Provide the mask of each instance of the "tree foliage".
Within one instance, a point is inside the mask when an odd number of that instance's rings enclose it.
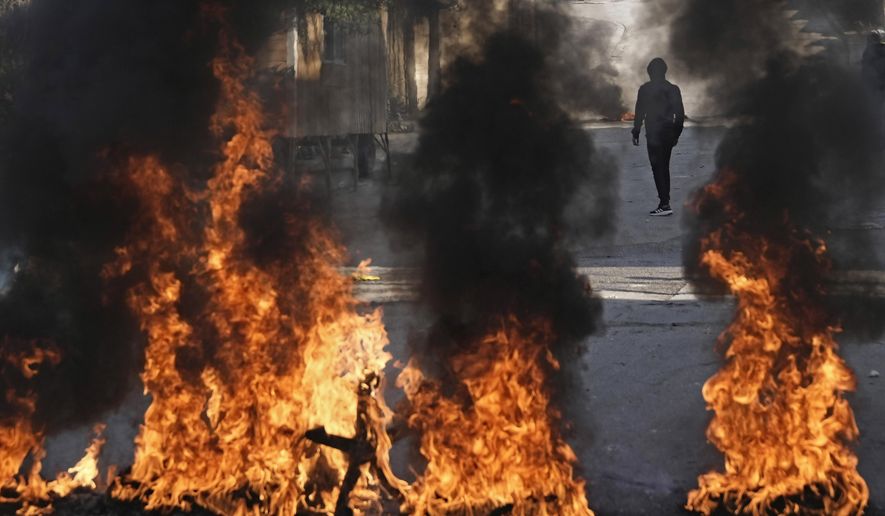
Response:
[[[339,21],[360,21],[377,15],[378,9],[389,4],[391,0],[300,0],[301,7],[307,11],[317,12]]]

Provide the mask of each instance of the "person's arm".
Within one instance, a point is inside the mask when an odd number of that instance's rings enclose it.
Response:
[[[646,103],[644,90],[641,86],[638,92],[636,104],[634,111],[634,126],[632,130],[633,143],[638,146],[638,139],[640,135],[643,122],[645,118],[645,105]]]
[[[679,138],[684,128],[685,114],[684,105],[679,87],[674,85],[673,90],[673,95],[672,104],[674,112],[674,144]]]

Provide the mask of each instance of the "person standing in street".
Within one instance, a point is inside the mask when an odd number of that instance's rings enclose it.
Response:
[[[650,216],[668,216],[673,214],[670,204],[670,175],[669,166],[672,150],[677,143],[684,126],[685,114],[680,89],[666,80],[667,65],[662,58],[654,58],[646,68],[651,81],[642,85],[638,92],[632,136],[633,145],[639,146],[639,138],[643,123],[645,123],[648,154],[659,199],[658,207],[650,212]]]

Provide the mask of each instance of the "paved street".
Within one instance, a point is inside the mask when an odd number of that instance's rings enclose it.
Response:
[[[722,363],[715,339],[732,318],[733,304],[728,298],[697,298],[687,285],[680,264],[682,230],[679,213],[689,193],[709,178],[713,167],[713,153],[722,128],[688,126],[673,159],[673,203],[677,216],[654,219],[646,215],[656,201],[644,148],[633,148],[625,124],[588,127],[596,143],[614,156],[620,168],[617,232],[601,242],[578,238],[571,244],[581,269],[605,301],[605,330],[587,339],[587,352],[564,365],[565,416],[573,425],[567,436],[578,454],[592,507],[601,515],[680,515],[687,491],[695,487],[697,474],[722,466],[722,458],[703,436],[709,417],[700,394],[701,385]],[[387,181],[380,162],[374,179],[360,183],[354,192],[347,169],[336,170],[332,214],[350,254],[349,266],[371,256],[378,281],[357,282],[357,293],[366,303],[382,306],[394,356],[403,361],[408,358],[408,340],[419,337],[430,321],[413,303],[419,252],[398,246],[379,221],[378,210],[385,192],[397,185]],[[862,436],[857,448],[861,471],[871,488],[872,504],[869,514],[885,514],[885,380],[869,376],[873,369],[885,373],[885,337],[867,339],[845,336],[842,352],[858,375],[858,390],[851,398]],[[103,461],[125,467],[132,458],[132,441],[147,402],[136,388],[127,404],[110,418]],[[45,471],[57,471],[75,462],[91,436],[88,426],[49,439]],[[395,174],[400,174],[417,139],[413,134],[391,136]],[[885,250],[885,211],[870,213],[863,227]],[[396,445],[393,455],[396,470],[407,479],[408,441]],[[861,281],[857,277],[845,279],[846,283]],[[387,376],[394,377],[397,371],[391,367]],[[390,391],[392,401],[401,395]]]
[[[697,474],[722,466],[722,456],[706,442],[704,432],[709,418],[699,389],[721,364],[721,356],[716,349],[716,337],[730,322],[734,308],[731,299],[697,297],[683,277],[681,266],[681,207],[691,192],[706,181],[713,172],[714,152],[723,128],[690,125],[673,154],[673,218],[653,218],[646,215],[657,201],[644,147],[633,148],[625,124],[596,124],[587,128],[598,145],[615,156],[620,168],[619,201],[617,232],[601,242],[578,238],[572,245],[581,273],[588,275],[605,306],[605,331],[588,339],[588,352],[570,364],[566,416],[574,425],[569,437],[579,456],[593,508],[601,515],[654,515],[681,514],[686,492],[696,486]],[[371,256],[379,281],[357,283],[357,293],[364,301],[382,304],[394,354],[399,358],[407,357],[406,342],[420,333],[428,322],[412,303],[419,257],[415,249],[397,248],[375,215],[387,185],[382,180],[362,183],[354,193],[343,171],[332,210],[352,254],[351,265]],[[871,488],[872,504],[868,514],[885,512],[885,389],[885,379],[870,376],[871,370],[885,372],[885,336],[872,340],[845,336],[842,352],[858,375],[858,391],[851,397],[862,436],[858,446],[861,471]],[[885,251],[885,206],[861,220],[863,227]],[[858,272],[839,277],[840,288],[849,290],[859,283],[885,284],[882,272]],[[416,142],[413,134],[392,136],[395,164],[401,164]]]
[[[588,352],[564,364],[565,416],[573,425],[568,437],[578,455],[583,477],[588,480],[590,503],[598,515],[639,515],[660,516],[681,514],[686,492],[696,486],[697,474],[722,466],[722,458],[703,436],[709,417],[700,394],[702,383],[716,371],[722,361],[715,348],[716,337],[732,317],[733,305],[729,300],[681,301],[621,300],[605,299],[605,332],[587,339]],[[881,432],[885,411],[885,384],[881,378],[868,378],[871,369],[884,370],[885,341],[867,342],[843,341],[843,354],[859,374],[858,391],[851,399],[862,434],[857,450],[861,460],[860,469],[874,496],[868,514],[881,514],[885,507],[885,436]],[[394,356],[408,357],[407,341],[420,337],[427,324],[426,316],[417,312],[414,303],[396,302],[384,304],[385,323],[391,338]],[[408,478],[408,471],[404,466],[407,443],[400,443],[393,456],[395,466]],[[391,367],[387,376],[395,376],[397,371]]]
[[[691,284],[683,267],[693,194],[714,178],[720,141],[730,205],[704,210],[750,230],[799,240],[812,217],[835,265],[822,294],[808,294],[785,280],[776,295],[807,328],[839,321],[838,352],[855,374],[857,389],[846,394],[861,434],[852,445],[871,496],[865,515],[885,515],[885,198],[865,202],[885,176],[868,154],[885,150],[885,33],[878,31],[884,0],[717,2],[710,0],[420,1],[148,2],[0,0],[0,209],[0,303],[4,332],[0,350],[2,465],[6,478],[22,472],[62,480],[42,488],[35,477],[0,487],[0,516],[14,512],[59,514],[195,516],[250,512],[328,510],[331,494],[343,494],[335,515],[369,506],[373,493],[352,482],[354,473],[373,476],[385,509],[396,512],[395,485],[371,448],[388,451],[373,402],[383,397],[394,410],[389,467],[413,487],[426,468],[415,419],[440,415],[450,399],[481,420],[475,425],[450,416],[426,419],[445,438],[511,471],[531,469],[535,475],[492,488],[475,481],[482,466],[449,452],[469,475],[438,467],[439,484],[423,482],[431,510],[449,487],[479,487],[465,503],[517,505],[534,481],[527,504],[562,495],[560,470],[534,467],[565,456],[560,436],[574,449],[576,473],[586,483],[589,506],[598,516],[678,516],[702,474],[724,469],[724,457],[705,437],[711,418],[701,388],[724,364],[723,332],[735,317],[735,297]],[[801,356],[776,356],[781,373],[769,383],[799,385],[818,400],[850,382],[826,342]],[[518,391],[478,353],[460,355],[468,365],[444,363],[477,331],[458,317],[485,309],[528,319],[480,342],[516,363]],[[811,437],[765,424],[807,455],[822,455],[820,434],[849,427],[843,405],[790,400],[808,413],[788,416]],[[649,216],[659,204],[645,140],[632,145],[630,117],[650,124],[658,179],[666,143],[686,115],[670,164],[672,217]],[[391,230],[381,213],[395,213],[404,225],[432,232],[434,260],[449,260],[433,297],[442,315],[420,303],[424,247]],[[746,258],[777,262],[773,274],[805,280],[821,263],[762,240]],[[739,312],[754,326],[743,335],[754,344],[796,346],[782,322],[745,304]],[[411,414],[395,381],[412,357],[440,389],[421,385]],[[766,411],[788,396],[767,385],[748,394],[729,392],[724,400]],[[571,273],[585,276],[605,310],[597,323]],[[390,208],[416,176],[433,194]],[[531,434],[531,458],[505,448],[519,434]],[[486,375],[494,386],[476,400],[468,374]],[[518,398],[516,422],[494,412],[509,397]],[[524,415],[533,412],[562,423],[562,436]],[[384,365],[384,336],[376,314],[382,313],[392,359]],[[805,299],[827,304],[829,319],[804,306]],[[766,463],[810,469],[768,453]],[[766,432],[748,424],[743,444]],[[555,355],[535,371],[520,366]],[[659,58],[666,59],[668,85],[661,80]],[[426,152],[415,161],[422,126]],[[496,428],[499,439],[472,439]],[[636,106],[637,89],[655,76]],[[148,408],[152,428],[141,433]],[[143,446],[135,467],[136,439]]]

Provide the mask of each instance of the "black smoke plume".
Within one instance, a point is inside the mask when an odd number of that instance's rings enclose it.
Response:
[[[611,63],[609,45],[613,35],[600,24],[580,28],[579,22],[561,9],[535,9],[533,38],[536,47],[551,50],[547,56],[552,92],[566,110],[574,114],[595,113],[612,120],[617,120],[628,111],[623,101],[621,88],[617,84],[617,72]]]
[[[789,36],[794,32],[784,13],[787,3],[781,0],[722,0],[708,5],[701,1],[660,0],[649,4],[643,24],[651,27],[660,25],[662,21],[669,24],[669,39],[666,57],[669,63],[695,79],[706,82],[714,113],[729,115],[730,99],[740,96],[746,87],[765,73],[768,60],[772,56],[795,53],[796,46]]]
[[[602,302],[591,293],[588,283],[576,274],[574,261],[563,238],[569,229],[568,209],[579,202],[584,209],[580,225],[597,235],[612,229],[616,170],[611,160],[595,148],[588,134],[576,124],[556,97],[564,83],[550,71],[559,66],[546,58],[545,48],[519,31],[505,29],[488,36],[477,51],[455,61],[445,73],[447,88],[428,105],[420,125],[420,139],[412,169],[404,174],[402,187],[385,202],[385,220],[411,243],[423,247],[421,299],[437,318],[427,344],[427,354],[445,357],[487,330],[501,317],[510,314],[530,320],[541,316],[551,321],[559,342],[558,352],[596,330]]]
[[[697,0],[682,3],[671,23],[671,56],[699,78],[709,81],[708,96],[720,112],[734,118],[735,124],[725,135],[716,153],[717,174],[712,181],[717,183],[726,174],[733,174],[736,180],[725,196],[742,215],[740,221],[730,220],[723,205],[706,198],[698,207],[698,213],[686,209],[689,232],[684,247],[684,263],[690,277],[706,283],[706,275],[699,263],[701,239],[729,223],[739,232],[763,237],[786,244],[791,234],[783,229],[787,223],[827,242],[834,268],[819,267],[813,258],[796,262],[788,288],[811,293],[823,282],[838,284],[840,271],[851,269],[879,269],[882,261],[869,232],[856,230],[863,216],[874,209],[885,191],[882,154],[881,112],[861,82],[859,70],[847,69],[825,54],[811,55],[795,44],[796,35],[784,11],[787,3],[731,0],[716,2]],[[857,302],[837,302],[832,316],[861,331],[878,318],[860,318],[854,308],[873,305],[862,292],[851,297]]]
[[[0,384],[22,392],[32,388],[37,394],[35,425],[50,432],[68,425],[92,421],[124,396],[140,370],[139,328],[126,307],[125,291],[140,278],[105,280],[101,269],[114,259],[114,248],[124,243],[138,209],[132,196],[120,190],[126,155],[154,154],[184,170],[199,171],[218,149],[208,128],[218,89],[210,64],[216,50],[218,29],[199,2],[173,0],[85,1],[35,0],[10,12],[2,19],[4,56],[14,56],[14,69],[3,74],[10,97],[0,128],[0,249],[9,268],[0,303],[0,355],[9,357],[34,344],[58,350],[62,358],[55,367],[45,363],[36,377],[26,382],[19,369],[4,367]],[[235,36],[252,51],[280,17],[278,2],[228,2],[217,2],[229,10]],[[2,405],[0,417],[5,422],[18,416],[20,407]],[[194,172],[193,183],[202,179]]]
[[[461,0],[458,16],[462,24],[461,32],[468,35],[451,51],[459,55],[478,57],[487,39],[504,31],[511,30],[529,38],[536,47],[543,50],[545,57],[545,71],[548,75],[550,92],[558,97],[560,104],[575,116],[594,114],[617,120],[628,110],[623,100],[616,69],[612,66],[610,54],[613,35],[609,26],[600,23],[588,24],[570,15],[570,4],[559,2],[540,2],[521,0],[511,0],[504,14],[496,8],[490,0]]]

